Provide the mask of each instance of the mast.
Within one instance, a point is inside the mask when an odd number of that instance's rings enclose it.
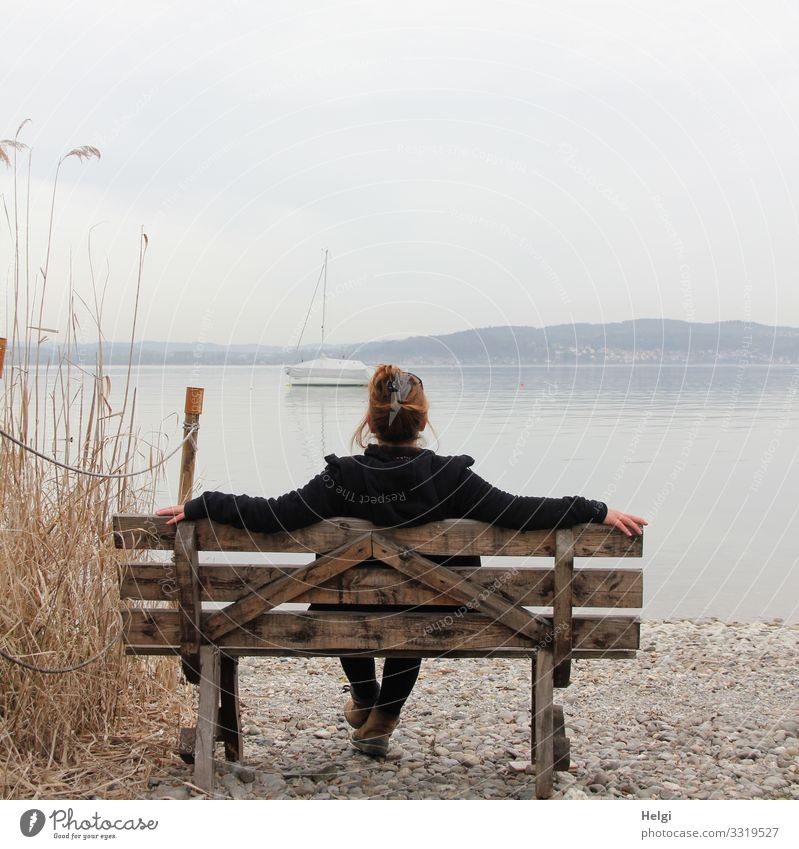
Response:
[[[323,346],[324,346],[325,326],[326,289],[328,255],[328,249],[325,249],[325,253],[323,271],[323,294],[322,315],[321,338],[321,344],[320,349],[321,355],[324,355]]]

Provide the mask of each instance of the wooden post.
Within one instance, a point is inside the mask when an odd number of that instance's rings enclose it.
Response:
[[[3,371],[4,362],[7,340],[4,338],[0,337],[0,378],[2,377]]]
[[[176,535],[175,555],[180,589],[180,603],[184,613],[182,628],[184,640],[181,653],[183,675],[189,683],[199,684],[199,627],[200,615],[198,565],[194,536],[192,531],[191,546],[179,545],[180,533]],[[199,425],[199,419],[202,409],[204,388],[187,387],[185,393],[183,437],[187,440],[183,443],[177,504],[183,505],[190,497],[193,487],[198,435],[196,429],[190,439],[185,438]],[[193,630],[194,636],[189,635]]]
[[[243,743],[241,733],[241,723],[238,687],[238,658],[222,654],[221,659],[220,690],[221,700],[220,704],[218,737],[224,741],[225,755],[228,761],[241,761],[243,756]]]
[[[197,787],[209,793],[213,793],[214,783],[214,746],[217,730],[220,694],[220,655],[218,647],[211,645],[202,645],[200,649],[200,670],[201,676],[195,750],[195,763],[194,776]]]
[[[536,658],[534,654],[531,660],[531,751],[531,761],[535,764],[536,752],[536,687],[537,673]]]
[[[535,730],[536,797],[540,799],[548,798],[552,795],[553,787],[554,756],[553,739],[553,651],[550,647],[537,650],[535,685],[535,714],[534,718]]]
[[[184,504],[190,497],[193,487],[198,435],[196,429],[193,436],[183,443],[178,499],[178,504]],[[199,426],[199,419],[202,412],[204,388],[187,387],[185,397],[184,423],[183,434],[185,440],[192,429]]]
[[[554,687],[565,687],[569,685],[571,666],[572,634],[572,611],[573,599],[572,584],[574,569],[574,534],[572,528],[564,528],[556,530],[556,551],[554,573],[553,622],[554,634]]]
[[[188,683],[198,684],[200,680],[199,660],[201,617],[201,595],[199,577],[199,563],[194,522],[184,521],[177,524],[174,550],[175,570],[178,592],[178,602],[181,615],[180,620],[182,669]]]
[[[562,705],[555,704],[553,707],[553,743],[554,771],[568,771],[570,766],[570,741],[565,732],[565,720],[564,711]]]

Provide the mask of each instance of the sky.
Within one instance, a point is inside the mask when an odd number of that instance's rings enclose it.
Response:
[[[328,249],[327,339],[332,343],[447,332],[491,325],[536,325],[655,318],[799,325],[799,155],[799,9],[789,2],[438,2],[98,2],[46,3],[35,0],[4,8],[0,50],[0,138],[13,138],[21,121],[30,118],[18,137],[30,147],[30,285],[40,286],[54,176],[59,157],[78,145],[97,145],[100,160],[65,159],[60,168],[43,325],[66,333],[71,290],[81,333],[93,339],[88,304],[94,301],[88,242],[97,290],[104,287],[102,325],[106,339],[126,339],[132,330],[141,230],[148,240],[136,327],[137,339],[294,345],[299,339],[324,254]],[[12,291],[14,171],[0,166],[0,192],[10,215],[0,231],[0,266]],[[319,340],[321,310],[318,298],[303,341]],[[27,150],[18,153],[18,193],[27,183]]]

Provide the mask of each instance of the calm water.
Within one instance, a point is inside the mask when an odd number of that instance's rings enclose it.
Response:
[[[531,367],[417,367],[431,400],[431,420],[438,436],[427,443],[441,454],[471,453],[477,473],[509,492],[532,495],[585,495],[646,517],[650,522],[645,539],[646,616],[708,616],[742,620],[778,617],[799,621],[799,568],[795,535],[799,473],[796,460],[799,431],[799,369],[792,367]],[[196,369],[144,367],[137,374],[139,419],[144,435],[160,432],[170,436],[169,446],[179,439],[185,385],[205,387],[197,471],[200,488],[274,496],[301,485],[322,469],[325,453],[350,454],[349,439],[365,408],[365,389],[286,388],[279,367],[216,367]],[[179,457],[169,462],[159,506],[175,502]],[[124,368],[110,370],[116,386],[121,384]]]

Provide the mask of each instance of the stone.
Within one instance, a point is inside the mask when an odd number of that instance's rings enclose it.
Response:
[[[227,773],[222,777],[220,782],[224,787],[230,791],[235,787],[240,786],[241,783],[238,778],[234,773]]]
[[[154,799],[165,800],[181,800],[190,798],[190,792],[189,788],[185,786],[175,787],[169,787],[161,786],[153,796]]]
[[[530,761],[519,760],[510,761],[508,765],[511,772],[517,774],[526,773],[530,773],[534,771],[533,766]]]
[[[258,773],[258,783],[264,787],[269,793],[283,793],[287,789],[287,785],[282,775],[280,775],[273,773]]]
[[[576,786],[570,786],[563,792],[562,798],[572,800],[589,798],[587,793],[582,789]]]
[[[233,774],[243,783],[251,783],[255,781],[256,773],[254,769],[236,764],[235,765],[231,765]]]

